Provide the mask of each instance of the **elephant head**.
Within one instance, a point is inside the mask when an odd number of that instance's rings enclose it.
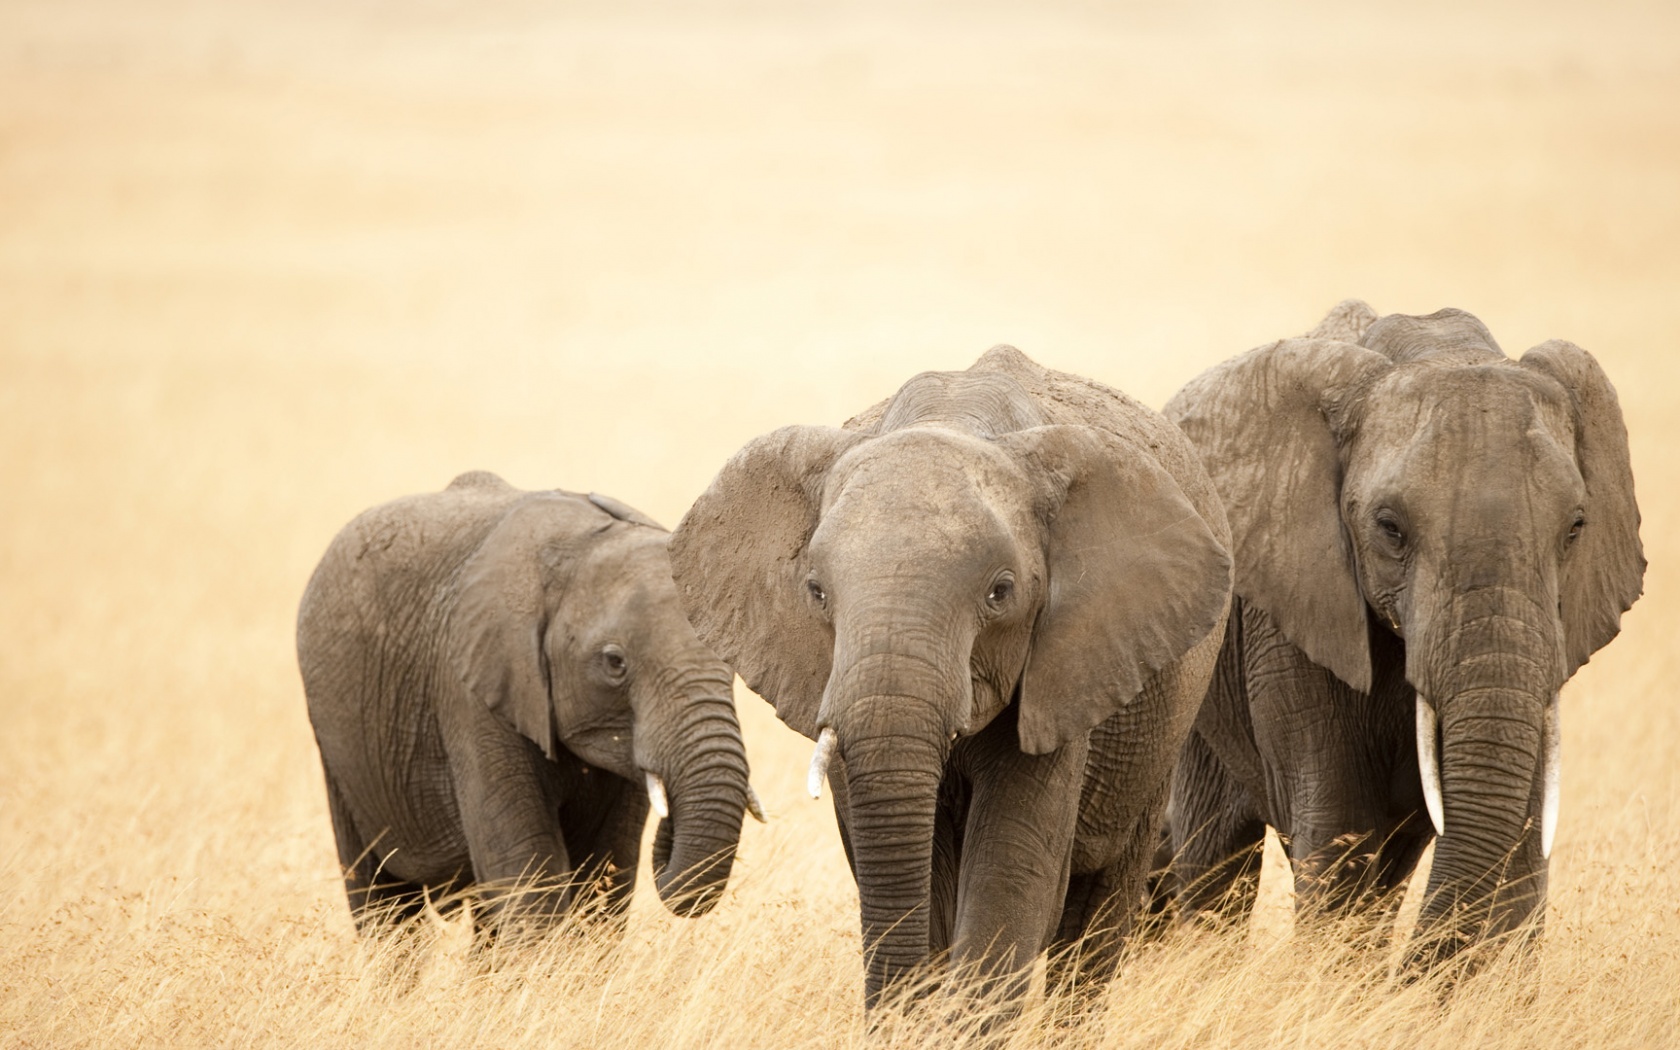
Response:
[[[531,495],[503,518],[462,568],[446,637],[450,665],[469,695],[531,741],[552,761],[568,751],[584,764],[646,786],[660,820],[653,857],[657,891],[671,911],[684,915],[704,914],[716,903],[729,876],[745,807],[757,808],[748,785],[748,767],[733,705],[731,671],[699,640],[685,618],[671,578],[667,532],[649,518],[607,497],[552,492]]]
[[[1155,671],[1175,660],[1219,624],[1228,602],[1229,559],[1224,548],[1149,452],[1105,431],[1078,425],[1039,426],[1032,404],[1016,394],[1011,428],[995,433],[977,416],[961,427],[926,422],[955,405],[991,404],[984,417],[1010,416],[1010,401],[994,376],[950,373],[921,375],[902,388],[871,432],[795,425],[753,440],[726,464],[677,529],[672,546],[673,571],[695,628],[795,730],[819,742],[812,770],[813,795],[837,750],[854,872],[858,880],[869,1002],[928,955],[930,871],[937,796],[955,741],[982,729],[1011,707],[1021,750],[1043,755],[1077,739],[1132,700]]]
[[[1560,762],[1557,699],[1563,681],[1619,631],[1620,616],[1639,596],[1644,566],[1625,428],[1614,390],[1593,357],[1573,344],[1553,340],[1509,361],[1477,318],[1458,310],[1374,320],[1362,303],[1363,320],[1338,307],[1338,338],[1288,339],[1229,361],[1189,384],[1166,409],[1200,449],[1229,512],[1236,558],[1236,593],[1271,616],[1289,641],[1354,689],[1371,690],[1371,631],[1390,631],[1404,642],[1404,676],[1415,691],[1418,757],[1424,797],[1439,836],[1421,923],[1445,955],[1479,937],[1515,929],[1543,902],[1546,863],[1557,815]]]

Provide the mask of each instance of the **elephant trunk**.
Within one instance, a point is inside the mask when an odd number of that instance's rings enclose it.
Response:
[[[1424,936],[1415,954],[1419,961],[1444,959],[1480,940],[1508,933],[1543,914],[1546,873],[1543,827],[1547,808],[1555,809],[1556,732],[1555,697],[1562,677],[1544,631],[1522,618],[1487,612],[1465,618],[1454,635],[1458,644],[1435,690],[1419,689],[1419,746],[1426,796],[1430,795],[1430,746],[1437,746],[1440,830],[1419,927]],[[1427,739],[1432,723],[1438,724],[1438,743]]]
[[[929,958],[934,833],[940,788],[955,734],[966,729],[973,701],[970,662],[974,629],[940,600],[906,600],[901,593],[885,587],[873,600],[862,599],[836,621],[835,659],[819,716],[819,729],[832,727],[843,768],[850,857],[859,892],[862,941],[866,964],[865,1003],[871,1009]],[[929,585],[923,594],[938,596],[940,589]]]
[[[906,720],[943,723],[935,706],[915,696],[875,694],[851,702],[836,727],[845,767],[853,864],[860,898],[862,940],[866,959],[866,1004],[872,1009],[894,984],[909,976],[928,956],[933,833],[938,793],[949,748],[948,732],[905,733]]]
[[[675,915],[701,916],[715,906],[728,882],[748,797],[748,770],[741,734],[726,683],[712,686],[683,703],[684,719],[675,729],[673,746],[661,749],[674,757],[661,765],[670,772],[663,782],[669,815],[661,818],[653,844],[653,870],[658,896]]]

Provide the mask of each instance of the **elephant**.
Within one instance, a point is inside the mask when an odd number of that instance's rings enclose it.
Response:
[[[1343,914],[1383,901],[1390,910],[1432,838],[1436,849],[1405,973],[1428,973],[1451,958],[1474,966],[1473,946],[1540,932],[1561,784],[1559,692],[1566,679],[1619,632],[1620,618],[1641,593],[1644,566],[1627,435],[1615,391],[1594,357],[1574,344],[1554,339],[1509,360],[1479,319],[1458,309],[1380,317],[1362,301],[1347,300],[1305,337],[1285,339],[1228,360],[1188,383],[1164,408],[1200,451],[1229,513],[1236,566],[1233,604],[1217,673],[1175,771],[1169,823],[1178,903],[1185,915],[1241,916],[1252,907],[1265,826],[1275,827],[1292,863],[1298,905]]]
[[[1090,988],[1111,961],[1138,908],[1176,756],[1214,667],[1230,596],[1228,532],[1217,495],[1186,438],[1158,414],[1110,387],[1040,366],[1013,347],[994,346],[966,371],[922,373],[841,428],[792,425],[752,440],[724,465],[672,534],[672,571],[695,629],[792,728],[816,743],[807,786],[816,797],[827,780],[845,853],[859,890],[867,1010],[918,976],[913,998],[945,983],[950,964],[976,976],[976,989],[1017,1009],[1035,957],[1052,948],[1053,976]]]
[[[350,905],[358,930],[419,914],[427,899],[474,887],[474,926],[489,936],[542,931],[568,912],[620,924],[633,887],[649,802],[660,818],[653,855],[656,889],[676,915],[703,915],[715,905],[728,881],[745,808],[763,814],[751,792],[729,669],[699,641],[684,617],[670,574],[667,530],[610,496],[519,490],[482,470],[458,476],[443,491],[403,497],[362,513],[335,537],[307,585],[298,613],[296,649]]]

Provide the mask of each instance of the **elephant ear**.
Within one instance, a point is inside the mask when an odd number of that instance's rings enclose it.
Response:
[[[549,624],[548,582],[566,544],[612,524],[607,515],[574,496],[556,493],[527,495],[503,516],[459,571],[455,602],[449,612],[445,643],[448,661],[469,697],[482,704],[554,759],[559,747],[551,675],[543,643]]]
[[[1290,339],[1248,352],[1213,368],[1187,384],[1163,410],[1194,443],[1224,503],[1231,527],[1235,593],[1272,616],[1289,641],[1353,688],[1370,691],[1371,671],[1365,602],[1358,583],[1353,551],[1342,524],[1340,506],[1341,468],[1337,434],[1347,401],[1392,365],[1385,356],[1338,340]]]
[[[751,689],[770,702],[786,725],[814,739],[818,709],[830,671],[833,644],[826,628],[807,607],[804,586],[804,552],[818,521],[822,489],[827,471],[846,450],[867,439],[866,435],[826,427],[789,426],[756,439],[734,454],[691,508],[673,534],[670,549],[673,575],[689,619],[699,637],[736,671]]]
[[[1048,594],[1034,630],[1031,652],[1021,683],[1018,729],[1022,751],[1043,755],[1080,736],[1130,702],[1155,673],[1176,660],[1210,633],[1225,615],[1230,595],[1230,556],[1172,478],[1145,451],[1105,431],[1082,426],[1044,426],[999,438],[1051,487],[1046,551]]]
[[[1640,515],[1635,498],[1627,432],[1615,390],[1601,367],[1587,351],[1565,340],[1552,340],[1528,350],[1519,363],[1549,376],[1562,386],[1573,402],[1576,436],[1575,453],[1586,491],[1583,528],[1565,568],[1559,594],[1570,675],[1620,632],[1620,617],[1640,595],[1646,564],[1639,535]]]

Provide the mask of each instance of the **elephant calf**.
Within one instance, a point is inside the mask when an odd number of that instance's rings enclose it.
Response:
[[[1217,494],[1184,435],[1155,413],[1109,387],[1039,366],[1011,347],[997,347],[964,372],[924,373],[842,429],[795,425],[758,438],[730,459],[672,538],[673,570],[696,628],[795,729],[818,743],[810,774],[813,793],[828,783],[860,898],[868,1004],[930,959],[972,965],[1014,997],[1024,991],[1034,957],[1051,947],[1061,980],[1083,935],[1085,972],[1107,969],[1138,905],[1177,752],[1212,673],[1229,600],[1228,532]]]
[[[696,637],[682,613],[670,573],[667,532],[645,516],[605,496],[519,491],[491,473],[458,476],[443,492],[400,498],[359,515],[336,536],[305,589],[297,621],[298,656],[352,913],[362,930],[375,920],[417,914],[426,894],[479,885],[486,928],[551,923],[588,887],[606,915],[621,915],[633,886],[649,800],[661,818],[653,861],[659,895],[676,914],[701,915],[716,903],[729,876],[744,808],[757,810],[732,699],[732,673]]]

